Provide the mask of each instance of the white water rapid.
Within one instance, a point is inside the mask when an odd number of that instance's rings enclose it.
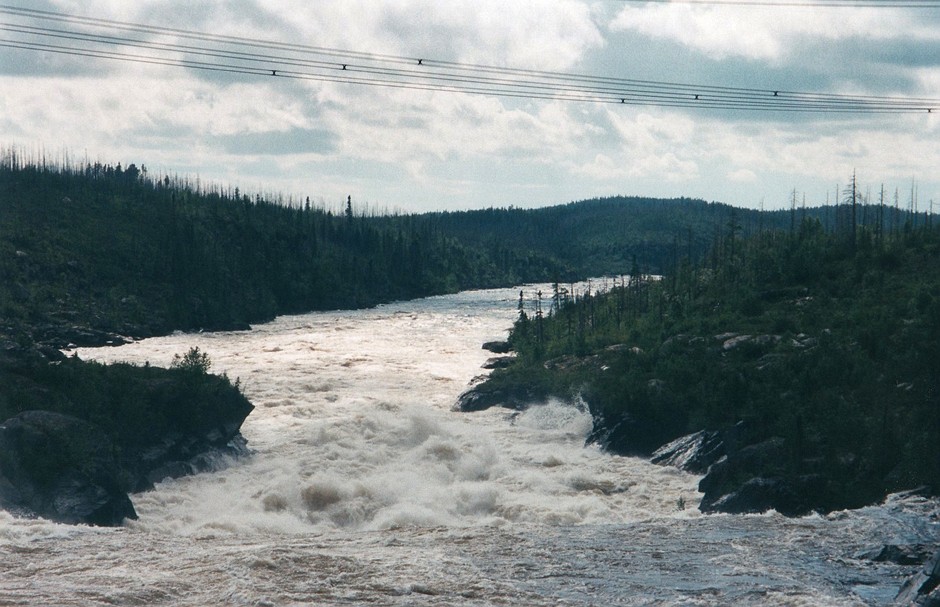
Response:
[[[195,345],[211,357],[212,371],[240,379],[243,390],[256,407],[241,429],[254,455],[211,473],[161,483],[152,491],[131,496],[141,519],[118,529],[72,527],[0,514],[0,605],[754,605],[863,605],[889,602],[910,568],[858,559],[859,552],[886,544],[929,543],[938,537],[938,504],[921,498],[892,499],[882,507],[790,520],[773,513],[761,516],[702,516],[696,511],[698,478],[636,459],[611,456],[583,443],[591,427],[590,415],[574,406],[551,402],[518,414],[502,409],[466,414],[450,410],[488,356],[480,343],[505,337],[515,313],[516,289],[472,292],[387,305],[371,310],[286,316],[247,332],[178,334],[113,348],[79,350],[81,358],[163,365]]]

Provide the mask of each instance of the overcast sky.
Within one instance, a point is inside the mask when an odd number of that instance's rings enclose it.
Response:
[[[854,172],[876,199],[882,184],[905,205],[915,183],[920,211],[940,207],[940,113],[895,114],[761,113],[748,110],[705,110],[511,98],[244,75],[0,48],[0,145],[106,162],[146,164],[151,173],[190,176],[251,191],[278,192],[338,207],[345,198],[382,209],[406,211],[545,205],[608,195],[685,196],[749,207],[786,208],[794,189],[812,205],[832,201]],[[5,5],[187,30],[397,56],[656,81],[776,90],[940,98],[940,8],[847,8],[657,4],[596,0],[238,0],[222,2],[69,0],[9,2]],[[0,24],[29,25],[30,19],[0,13]],[[0,31],[0,40],[25,39],[22,34]],[[32,21],[44,27],[69,27]]]

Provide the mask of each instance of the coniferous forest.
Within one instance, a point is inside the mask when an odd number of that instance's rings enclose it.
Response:
[[[41,341],[47,327],[76,324],[127,335],[144,336],[176,330],[238,328],[285,313],[324,309],[367,307],[382,302],[529,280],[544,280],[567,271],[555,258],[515,248],[493,251],[464,245],[421,217],[369,217],[356,213],[352,203],[339,215],[303,204],[291,207],[280,201],[242,195],[237,191],[205,190],[187,181],[151,178],[133,164],[126,167],[95,164],[74,168],[21,163],[14,156],[0,166],[0,271],[4,287],[0,292],[0,317],[5,328],[35,333],[29,337]]]
[[[107,370],[64,357],[57,351],[69,344],[92,345],[183,330],[237,329],[287,313],[357,307],[467,289],[540,282],[556,285],[536,301],[520,301],[519,318],[510,336],[516,360],[474,390],[482,400],[518,407],[551,396],[583,400],[595,418],[594,440],[615,452],[647,455],[664,443],[697,429],[725,433],[725,443],[758,447],[764,462],[755,472],[746,461],[711,483],[718,495],[736,484],[784,479],[786,498],[769,504],[791,514],[871,503],[890,491],[940,483],[940,402],[940,236],[929,215],[900,207],[898,194],[864,202],[853,176],[849,202],[831,206],[797,209],[795,192],[790,210],[765,212],[688,199],[603,198],[532,210],[512,208],[410,215],[362,213],[351,197],[339,214],[302,201],[260,196],[149,172],[141,165],[51,164],[7,152],[0,169],[0,420],[42,404],[99,424],[122,449],[132,452],[143,427],[186,425],[186,411],[155,413],[172,389],[141,399],[155,385],[179,384],[187,391],[219,396],[207,409],[251,411],[228,380],[208,375],[123,367]],[[608,293],[578,292],[566,284],[607,274]],[[107,412],[121,412],[119,424]]]
[[[145,167],[93,164],[74,166],[24,159],[8,152],[0,163],[0,326],[6,334],[25,332],[24,340],[47,341],[65,325],[139,337],[181,330],[237,328],[281,314],[313,310],[368,307],[378,303],[462,290],[533,282],[568,281],[607,274],[668,272],[682,257],[701,257],[714,243],[731,217],[743,233],[786,228],[796,212],[764,213],[691,199],[663,200],[615,197],[531,210],[512,208],[413,215],[364,213],[351,198],[339,214],[297,200],[243,194],[236,188],[206,187],[193,180],[150,175]],[[803,209],[799,217],[829,218],[836,209]]]
[[[852,224],[853,208],[845,207],[845,225],[827,231],[819,219],[806,217],[790,230],[766,230],[745,238],[731,218],[705,256],[681,258],[674,270],[661,277],[638,274],[619,278],[606,293],[573,293],[560,284],[536,301],[520,301],[520,313],[509,340],[519,355],[508,369],[497,369],[475,393],[475,398],[517,404],[553,396],[584,401],[596,420],[593,439],[614,452],[647,456],[677,437],[704,430],[716,443],[724,439],[722,466],[714,466],[702,482],[705,508],[733,511],[760,511],[771,507],[788,514],[853,507],[876,502],[890,492],[940,486],[940,270],[940,232],[925,215],[920,222]]]

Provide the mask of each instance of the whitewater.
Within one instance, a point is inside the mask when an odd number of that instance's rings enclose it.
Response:
[[[914,496],[896,496],[867,509],[789,519],[772,512],[757,516],[701,515],[697,510],[699,477],[637,459],[610,455],[584,442],[592,427],[591,417],[578,402],[540,402],[522,413],[496,408],[474,414],[451,410],[458,396],[479,374],[488,356],[481,343],[505,338],[516,312],[519,288],[470,292],[385,305],[373,309],[286,316],[247,331],[169,335],[113,348],[78,349],[81,359],[165,366],[194,346],[210,356],[213,371],[237,381],[255,408],[241,429],[253,454],[238,460],[220,460],[215,471],[159,483],[155,490],[131,496],[140,519],[115,529],[63,525],[0,514],[0,605],[831,605],[878,605],[888,603],[915,567],[873,562],[860,555],[885,544],[936,544],[940,522],[938,502]]]

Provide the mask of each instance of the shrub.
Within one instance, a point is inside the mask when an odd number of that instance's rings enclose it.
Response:
[[[198,347],[192,347],[187,353],[181,356],[178,354],[175,355],[171,364],[171,369],[179,369],[201,374],[207,374],[211,366],[211,362],[207,353],[200,351]]]

